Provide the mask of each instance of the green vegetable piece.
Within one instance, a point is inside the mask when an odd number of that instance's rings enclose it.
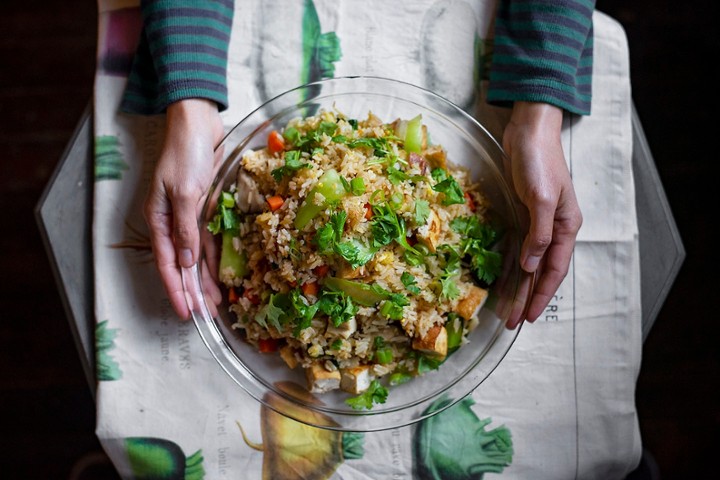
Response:
[[[366,263],[372,259],[376,251],[372,248],[357,240],[353,239],[354,240],[336,243],[334,246],[334,251],[349,263],[352,269],[355,269],[366,264]]]
[[[343,292],[347,295],[356,303],[365,306],[373,306],[390,297],[390,293],[376,286],[335,277],[328,277],[324,279],[324,286],[330,290]]]
[[[383,337],[378,336],[374,338],[373,345],[375,349],[374,357],[374,361],[382,365],[390,364],[393,360],[392,348],[387,345]]]
[[[322,174],[315,187],[311,190],[298,210],[294,223],[295,228],[301,230],[326,207],[330,204],[340,200],[346,193],[342,182],[340,176],[337,171],[333,169],[329,169]],[[315,202],[315,196],[319,193],[325,198],[318,206]]]
[[[496,238],[496,233],[488,224],[481,224],[478,218],[474,216],[467,217],[459,217],[452,220],[450,224],[451,228],[463,236],[461,243],[461,253],[470,257],[471,269],[478,279],[488,284],[492,284],[500,273],[502,266],[502,257],[500,253],[489,250]]]
[[[500,473],[512,463],[514,450],[510,431],[504,425],[488,431],[484,428],[491,422],[490,418],[480,420],[471,409],[475,402],[469,396],[454,406],[427,418],[418,424],[413,446],[414,464],[417,468],[418,478],[433,480],[473,480],[482,479],[484,473]],[[423,414],[429,414],[446,408],[452,401],[444,396],[432,404]]]
[[[448,315],[448,319],[445,325],[447,333],[447,342],[448,354],[450,354],[458,349],[462,341],[463,331],[463,319],[457,314],[452,312]]]
[[[388,382],[390,386],[400,385],[409,381],[414,377],[411,373],[404,371],[400,371],[394,373],[390,375]]]
[[[393,360],[393,355],[391,347],[384,347],[376,350],[374,357],[375,361],[379,364],[384,365],[391,363]]]
[[[280,182],[284,176],[291,176],[300,169],[307,168],[311,168],[310,164],[301,162],[300,150],[291,150],[284,153],[284,166],[272,170],[271,174],[276,182]]]
[[[406,151],[409,152],[420,153],[422,149],[422,140],[423,136],[422,125],[422,116],[418,115],[407,122],[407,126],[405,134],[404,146]]]
[[[323,291],[316,305],[321,312],[329,316],[334,326],[337,327],[353,318],[359,309],[353,302],[351,297],[342,291]]]
[[[463,191],[455,179],[451,176],[446,176],[448,177],[432,187],[433,190],[444,194],[445,196],[442,201],[443,205],[463,204],[466,202]]]
[[[403,272],[401,276],[401,281],[410,293],[417,295],[421,293],[421,291],[417,284],[415,277],[411,274],[407,272]]]
[[[416,199],[414,207],[414,218],[416,226],[424,226],[427,222],[430,215],[431,210],[429,206],[429,202],[421,199]]]
[[[382,386],[378,380],[373,380],[367,390],[358,396],[347,399],[344,402],[356,410],[371,409],[374,403],[378,403],[380,404],[385,403],[388,395],[388,392],[386,388]]]
[[[227,230],[222,232],[222,246],[219,267],[220,277],[225,278],[229,277],[234,278],[245,278],[250,272],[247,262],[247,256],[244,251],[238,252],[233,245],[233,233]]]
[[[235,200],[233,194],[224,190],[218,199],[216,208],[216,212],[213,218],[207,225],[207,230],[215,235],[221,232],[228,231],[237,232],[241,220],[241,216],[235,209]]]
[[[364,194],[366,190],[365,184],[363,178],[359,177],[355,177],[350,182],[350,189],[353,194],[357,196]]]
[[[379,313],[384,316],[394,320],[401,320],[403,317],[403,307],[409,304],[406,297],[398,294],[390,294],[388,299],[384,301],[379,310]]]

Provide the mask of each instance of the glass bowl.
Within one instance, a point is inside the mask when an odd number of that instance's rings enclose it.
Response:
[[[498,144],[477,121],[455,105],[431,92],[407,83],[375,77],[347,77],[321,81],[302,86],[277,96],[251,113],[231,130],[216,151],[220,164],[216,177],[208,193],[199,221],[204,238],[200,266],[183,271],[183,282],[194,322],[204,342],[220,365],[240,387],[265,406],[279,413],[309,425],[336,430],[364,432],[388,429],[409,425],[441,411],[428,408],[441,396],[447,399],[446,409],[472,392],[494,371],[511,347],[520,329],[505,328],[509,319],[522,313],[529,291],[518,261],[522,237],[519,204],[503,175],[504,153]],[[234,182],[244,152],[265,147],[269,131],[283,128],[291,119],[311,115],[323,108],[342,111],[349,118],[365,118],[370,111],[387,123],[397,118],[409,119],[421,114],[434,143],[442,145],[452,163],[467,167],[491,205],[490,219],[500,238],[497,247],[503,256],[503,272],[490,289],[489,299],[479,314],[479,324],[469,336],[470,343],[457,350],[438,368],[401,385],[390,387],[387,401],[368,410],[357,411],[346,405],[347,393],[339,390],[321,394],[309,394],[301,367],[290,370],[278,354],[260,353],[231,328],[233,317],[226,304],[217,305],[208,300],[209,291],[217,287],[211,271],[217,263],[218,241],[207,232],[207,224],[213,217],[220,193]]]

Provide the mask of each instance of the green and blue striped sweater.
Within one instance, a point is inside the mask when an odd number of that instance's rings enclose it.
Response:
[[[530,101],[550,103],[571,112],[584,115],[590,113],[593,46],[592,16],[595,0],[499,0],[495,28],[495,34],[487,97],[491,104],[509,106],[515,101]],[[146,114],[162,113],[170,103],[187,98],[206,98],[216,102],[221,111],[228,107],[228,96],[226,78],[228,51],[233,15],[233,0],[205,0],[201,2],[186,0],[143,0],[141,4],[143,21],[142,36],[125,91],[121,108],[127,112]]]

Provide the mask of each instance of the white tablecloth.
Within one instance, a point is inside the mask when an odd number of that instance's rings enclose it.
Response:
[[[422,424],[381,432],[350,435],[304,430],[302,445],[260,425],[260,405],[226,376],[202,343],[193,324],[175,319],[154,268],[141,206],[163,136],[164,118],[120,115],[118,107],[141,23],[136,1],[100,0],[98,55],[94,109],[97,148],[93,235],[98,353],[97,436],[124,478],[240,478],[375,479],[434,478],[415,446]],[[619,23],[596,11],[592,116],[565,118],[563,144],[584,217],[569,274],[543,316],[534,324],[524,326],[509,354],[485,383],[460,405],[442,414],[448,422],[458,418],[470,419],[451,444],[435,445],[435,452],[454,452],[444,465],[445,478],[472,478],[461,462],[475,463],[481,452],[476,429],[506,428],[512,439],[513,460],[500,472],[486,475],[511,479],[622,479],[639,462],[641,447],[634,397],[641,356],[641,328],[639,259],[631,159],[632,149],[631,104],[627,42]],[[258,69],[280,53],[292,53],[293,45],[281,42],[297,34],[301,15],[314,6],[322,32],[337,32],[344,56],[335,65],[335,76],[363,73],[394,77],[433,88],[475,114],[498,136],[509,112],[485,106],[480,93],[464,84],[472,79],[444,78],[441,72],[471,69],[452,55],[437,56],[446,44],[470,48],[463,31],[486,39],[490,34],[487,2],[424,1],[405,4],[368,0],[369,7],[349,12],[351,2],[323,1],[287,2],[251,0],[237,3],[228,73],[231,108],[222,115],[228,128],[272,95],[297,84],[296,65],[286,64],[284,70]],[[388,32],[418,46],[414,49],[393,48],[385,38]],[[444,28],[440,22],[423,23],[426,18],[439,18],[455,28]],[[396,22],[387,29],[378,27],[382,21]]]

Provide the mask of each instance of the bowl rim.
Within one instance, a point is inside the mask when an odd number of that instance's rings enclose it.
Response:
[[[484,349],[459,375],[430,395],[421,395],[411,402],[389,408],[367,410],[339,409],[326,406],[320,401],[304,401],[275,387],[249,369],[231,347],[216,322],[220,321],[212,315],[203,295],[201,272],[197,264],[192,267],[181,269],[183,286],[193,321],[202,341],[225,373],[248,394],[262,405],[280,414],[305,424],[330,430],[362,432],[381,431],[411,425],[437,414],[453,406],[472,393],[489,378],[507,356],[522,327],[522,323],[512,330],[505,327],[497,329]],[[277,101],[300,91],[332,83],[349,83],[361,80],[377,83],[387,83],[413,90],[417,93],[430,96],[459,115],[482,133],[502,158],[507,157],[500,144],[479,121],[456,104],[428,89],[405,81],[375,76],[354,75],[324,79],[293,87],[267,100],[251,111],[229,130],[215,148],[216,152],[230,139],[237,130],[246,126],[258,113]],[[249,141],[276,118],[307,103],[329,96],[320,94],[291,104],[274,113],[256,126],[231,151],[223,153],[223,161],[215,175],[206,195],[201,211],[206,212],[212,197],[229,169],[235,167],[234,162],[227,162],[238,150],[242,151]],[[485,353],[495,345],[504,330],[507,344],[479,380],[468,381],[471,374],[485,358]],[[349,425],[342,423],[335,425],[320,424],[311,420],[312,416],[297,415],[283,407],[284,402],[319,413],[350,421]],[[429,405],[443,397],[447,400],[441,408],[429,412],[427,407],[421,414],[401,420],[382,422],[374,421],[419,405]],[[518,203],[501,172],[497,176],[505,182],[504,191],[510,192],[509,198],[513,225],[520,226]],[[448,398],[448,392],[461,383],[467,383],[456,397]],[[202,213],[198,220],[199,228],[204,228]],[[440,115],[457,126],[457,122],[438,112]],[[342,93],[352,94],[363,93],[358,91]],[[361,424],[357,419],[369,420]]]

